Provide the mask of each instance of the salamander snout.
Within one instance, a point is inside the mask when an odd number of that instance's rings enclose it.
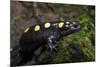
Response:
[[[72,22],[70,25],[70,28],[73,30],[80,30],[81,26],[80,24],[76,22]]]
[[[80,23],[76,22],[66,22],[65,25],[65,29],[68,34],[69,34],[80,31],[81,27]]]

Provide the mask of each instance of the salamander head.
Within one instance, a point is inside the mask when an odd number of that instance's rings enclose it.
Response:
[[[75,22],[60,22],[59,25],[60,30],[61,34],[62,35],[66,35],[74,33],[79,31],[81,27],[81,26],[79,23]]]

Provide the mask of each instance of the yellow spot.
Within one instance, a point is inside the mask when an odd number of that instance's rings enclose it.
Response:
[[[34,28],[34,31],[39,31],[40,30],[40,26],[38,25],[37,24]]]
[[[26,28],[25,32],[24,30],[25,33],[28,32],[29,28],[30,27]]]
[[[60,22],[58,25],[60,29],[61,28],[64,26],[64,22]]]
[[[45,29],[46,28],[48,28],[52,25],[48,22],[44,24]]]

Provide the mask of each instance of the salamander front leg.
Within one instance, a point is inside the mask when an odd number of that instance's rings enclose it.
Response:
[[[56,46],[57,48],[56,41],[55,35],[54,37],[53,35],[49,37],[48,40],[48,45],[50,49],[51,53],[53,50],[57,51]]]

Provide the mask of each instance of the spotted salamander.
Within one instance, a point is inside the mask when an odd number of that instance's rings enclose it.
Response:
[[[26,28],[26,29],[22,35],[21,36],[19,43],[19,49],[20,47],[19,52],[21,53],[19,53],[22,59],[23,57],[24,61],[28,61],[26,60],[31,59],[34,53],[34,51],[38,49],[39,47],[47,44],[51,51],[56,50],[56,46],[57,46],[56,42],[62,37],[73,33],[79,31],[81,26],[80,25],[79,23],[75,22],[60,21],[53,21],[49,22],[46,22],[34,25],[30,27]]]

